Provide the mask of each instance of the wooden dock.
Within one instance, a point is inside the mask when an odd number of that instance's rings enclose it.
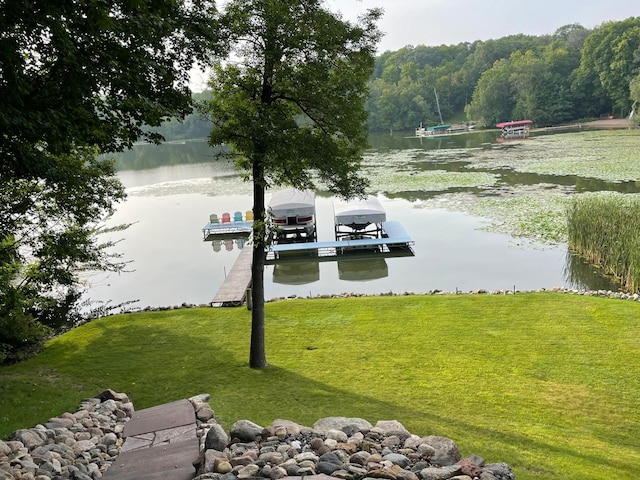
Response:
[[[223,283],[211,302],[213,304],[218,304],[222,306],[239,306],[243,304],[246,298],[246,292],[251,284],[251,274],[253,248],[251,244],[248,247],[243,249]]]

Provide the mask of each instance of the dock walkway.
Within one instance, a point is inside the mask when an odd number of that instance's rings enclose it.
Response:
[[[239,306],[243,304],[245,300],[247,288],[251,285],[251,273],[253,249],[250,245],[248,248],[244,248],[241,252],[229,273],[226,277],[223,283],[211,302],[213,304],[219,304],[223,306]]]
[[[337,260],[343,253],[350,252],[365,253],[370,250],[376,250],[378,258],[381,255],[385,256],[414,255],[411,247],[414,243],[413,239],[405,230],[399,222],[389,221],[381,223],[386,236],[380,238],[354,239],[344,238],[336,241],[291,243],[270,245],[266,252],[266,264],[272,264],[279,261],[281,253],[305,255],[313,254],[318,261]],[[247,290],[251,285],[251,273],[253,248],[244,248],[241,252],[226,278],[211,302],[212,305],[225,307],[240,306],[245,302]]]

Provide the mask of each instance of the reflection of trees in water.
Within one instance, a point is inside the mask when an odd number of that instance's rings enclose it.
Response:
[[[478,148],[487,143],[495,143],[496,139],[499,135],[497,130],[493,131],[480,131],[461,134],[436,136],[432,137],[415,137],[413,131],[406,131],[396,132],[392,134],[373,134],[369,136],[369,143],[373,149],[412,149],[429,150],[452,149]]]
[[[121,153],[108,155],[108,158],[114,158],[116,162],[116,170],[142,170],[164,166],[196,164],[216,161],[215,155],[222,150],[222,147],[210,147],[206,141],[201,141],[190,141],[171,143],[166,143],[158,145],[150,144],[142,144],[136,145],[131,149]]]
[[[566,255],[566,261],[564,271],[564,276],[570,287],[576,288],[576,289],[617,291],[621,290],[620,284],[612,277],[606,275],[578,255],[568,251]]]

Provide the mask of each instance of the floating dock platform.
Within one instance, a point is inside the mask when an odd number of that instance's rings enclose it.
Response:
[[[377,254],[391,253],[395,250],[400,249],[407,251],[411,255],[413,254],[412,247],[415,243],[412,237],[408,234],[400,223],[395,221],[387,221],[382,223],[382,229],[384,232],[385,236],[377,238],[371,238],[353,239],[345,237],[340,240],[320,242],[306,242],[283,244],[275,244],[270,246],[267,252],[267,263],[276,263],[280,254],[286,252],[313,253],[320,257],[337,257],[342,254],[349,252],[359,251],[376,250]]]
[[[236,222],[214,223],[208,223],[202,228],[203,238],[204,241],[209,241],[214,239],[231,238],[235,238],[239,236],[248,236],[251,234],[253,221],[234,221]]]

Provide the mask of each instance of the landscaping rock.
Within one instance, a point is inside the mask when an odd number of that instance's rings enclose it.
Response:
[[[424,439],[425,443],[431,446],[435,451],[431,456],[432,463],[442,466],[446,466],[453,465],[461,459],[461,455],[457,446],[452,440],[444,437],[436,436],[429,436]]]
[[[484,458],[475,455],[462,460],[457,446],[453,440],[439,436],[419,437],[410,433],[398,421],[381,421],[372,428],[366,420],[342,417],[330,417],[319,420],[310,428],[279,419],[262,430],[262,436],[241,444],[238,438],[239,426],[252,428],[254,433],[245,436],[245,441],[254,435],[260,427],[245,420],[231,426],[238,443],[231,443],[223,452],[234,467],[232,472],[238,479],[265,478],[277,480],[286,476],[296,477],[322,474],[344,480],[380,479],[385,480],[512,480],[508,476],[512,471],[504,464],[494,464],[491,470],[483,470]]]
[[[515,476],[509,466],[503,463],[485,464],[484,459],[476,455],[461,459],[458,448],[453,440],[440,436],[419,437],[408,432],[401,423],[394,420],[378,421],[375,426],[360,418],[330,417],[318,420],[311,428],[281,418],[264,428],[248,420],[239,420],[232,425],[228,434],[213,418],[212,409],[208,406],[209,395],[190,397],[200,441],[200,452],[194,464],[196,480],[250,480],[323,475],[345,480],[514,480]],[[133,406],[126,395],[105,389],[97,398],[83,400],[75,413],[65,413],[31,429],[18,430],[8,439],[0,442],[0,480],[98,480],[119,455],[123,443],[122,432]],[[211,417],[203,420],[202,412],[211,412]]]
[[[463,459],[456,463],[461,466],[461,473],[470,477],[473,478],[479,477],[483,470],[481,466],[484,462],[480,463],[476,463],[476,459],[472,459],[466,458],[468,459]]]
[[[205,449],[211,449],[219,451],[223,451],[229,443],[229,438],[223,428],[218,424],[212,424],[206,435],[205,444]]]
[[[256,440],[261,437],[263,429],[264,428],[248,420],[239,420],[232,425],[229,434],[232,440],[237,439],[242,442],[251,442]]]
[[[120,453],[121,434],[125,422],[130,418],[125,412],[133,410],[127,395],[108,390],[99,394],[96,398],[83,400],[75,413],[66,412],[50,419],[43,425],[15,431],[7,441],[0,441],[0,480],[52,480],[97,480]]]
[[[423,480],[448,480],[455,476],[461,472],[461,467],[457,465],[449,465],[451,466],[437,467],[430,467],[420,470],[420,478]]]
[[[411,435],[405,428],[401,423],[395,420],[388,420],[384,421],[378,421],[374,427],[374,431],[380,431],[385,437],[394,436],[398,437],[402,441],[407,440]]]
[[[345,431],[346,434],[348,430],[356,431],[364,429],[369,430],[373,427],[368,421],[358,418],[336,417],[326,417],[315,422],[312,428],[315,431],[322,432],[326,432],[333,429]]]
[[[489,473],[497,480],[515,480],[515,476],[512,470],[507,464],[504,463],[488,464],[483,468],[483,472]]]

